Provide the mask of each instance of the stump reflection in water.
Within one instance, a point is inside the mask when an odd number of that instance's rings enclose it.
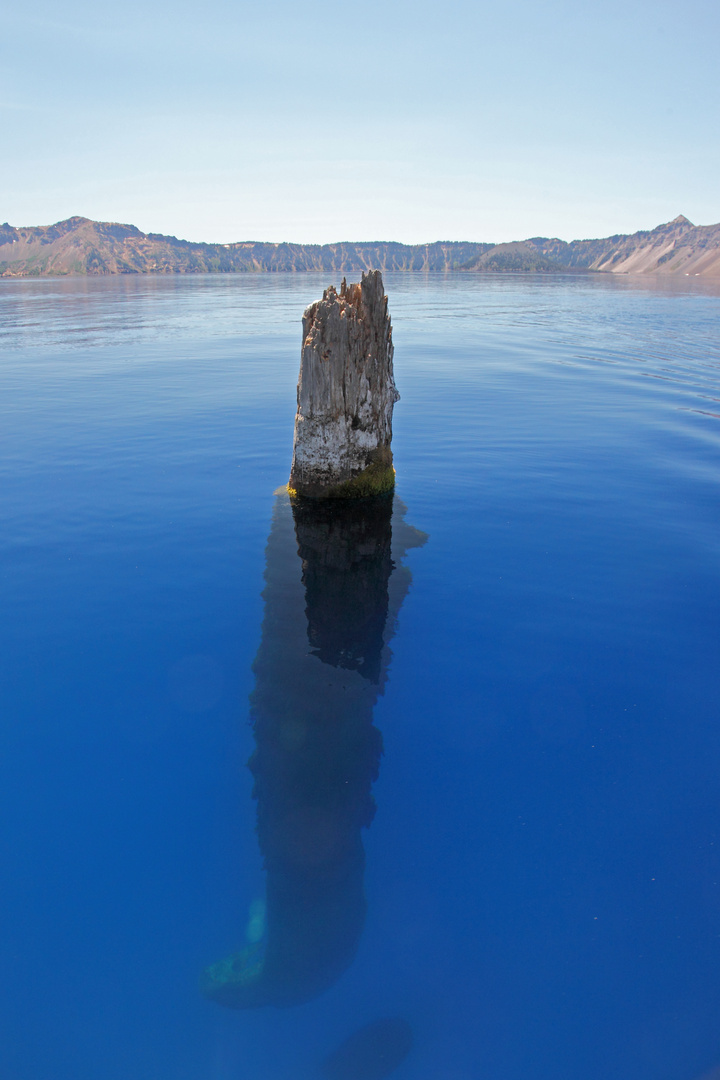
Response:
[[[262,638],[254,665],[256,680],[251,706],[256,748],[248,764],[254,777],[258,836],[266,871],[265,925],[243,949],[205,970],[202,991],[215,1001],[234,1008],[298,1004],[311,999],[333,984],[353,961],[365,919],[363,828],[371,823],[375,808],[370,788],[378,773],[383,738],[373,723],[373,706],[385,683],[395,620],[410,583],[410,573],[400,562],[409,548],[423,544],[426,536],[404,523],[404,506],[392,494],[359,500],[291,500],[285,492],[277,494],[267,551]]]

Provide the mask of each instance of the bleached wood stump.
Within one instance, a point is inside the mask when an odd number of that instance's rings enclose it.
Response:
[[[339,294],[333,286],[325,290],[322,298],[304,311],[302,356],[298,386],[292,467],[289,485],[290,494],[313,497],[363,497],[391,491],[395,480],[391,447],[393,406],[400,397],[394,383],[392,329],[381,273],[377,270],[363,274],[360,284],[342,283]]]

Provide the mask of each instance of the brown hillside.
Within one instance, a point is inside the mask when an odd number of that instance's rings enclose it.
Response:
[[[523,241],[496,245],[476,258],[461,266],[460,269],[469,271],[502,273],[533,272],[566,272],[568,268],[555,259],[547,256],[530,243]]]
[[[568,267],[604,272],[617,273],[705,276],[720,276],[720,225],[696,226],[681,214],[674,220],[649,231],[641,231],[631,235],[618,235],[603,239],[566,242],[557,239],[535,238],[529,241],[541,253],[562,263]]]
[[[7,224],[0,226],[0,276],[15,277],[61,275],[97,275],[139,273],[178,273],[291,271],[359,272],[373,268],[387,270],[448,271],[492,248],[491,244],[440,242],[423,245],[405,245],[390,242],[320,245],[244,242],[229,244],[194,243],[159,234],[145,234],[132,225],[96,222],[80,217],[72,218],[48,227],[13,228]]]
[[[158,273],[215,273],[267,271],[318,271],[336,276],[377,268],[383,271],[554,272],[567,270],[641,274],[720,276],[720,225],[695,226],[683,216],[649,231],[592,240],[565,241],[539,237],[507,244],[452,242],[410,245],[389,242],[312,245],[252,242],[225,244],[194,243],[158,234],[145,234],[132,225],[92,221],[76,216],[50,226],[16,228],[6,224],[0,226],[0,277]]]

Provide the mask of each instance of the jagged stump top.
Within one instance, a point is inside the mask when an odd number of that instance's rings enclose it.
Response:
[[[312,304],[304,311],[302,355],[298,385],[293,457],[289,487],[291,494],[313,497],[361,497],[390,491],[394,484],[391,444],[393,407],[399,396],[394,383],[392,329],[381,273],[376,270],[362,275],[361,283],[348,285],[343,279],[339,294],[332,285],[323,292],[323,299]]]

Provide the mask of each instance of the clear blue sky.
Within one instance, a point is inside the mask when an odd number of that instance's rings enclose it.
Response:
[[[220,242],[248,239],[315,241],[390,239],[417,243],[437,239],[506,240],[535,235],[590,237],[651,227],[682,212],[700,225],[720,221],[720,4],[715,0],[647,0],[466,2],[389,0],[338,4],[298,3],[249,4],[235,0],[118,0],[114,3],[32,0],[4,13],[0,94],[2,193],[0,219],[15,224],[46,224],[74,214],[133,223],[143,229]]]

